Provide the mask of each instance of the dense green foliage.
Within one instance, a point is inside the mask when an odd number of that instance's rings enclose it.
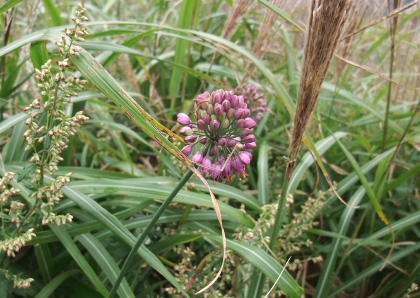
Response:
[[[90,297],[107,296],[136,240],[158,209],[188,170],[188,166],[175,156],[183,145],[175,138],[161,139],[146,119],[129,109],[134,121],[122,111],[130,108],[129,96],[161,124],[177,133],[180,127],[176,122],[177,113],[192,114],[196,95],[219,89],[231,90],[241,84],[252,83],[264,93],[269,109],[254,131],[258,146],[245,178],[237,176],[225,183],[208,180],[220,206],[229,251],[222,275],[212,287],[197,297],[264,297],[286,267],[270,298],[286,292],[289,296],[340,297],[403,297],[415,283],[420,283],[420,175],[420,129],[418,117],[419,57],[418,47],[420,6],[416,5],[398,14],[398,22],[384,21],[357,32],[361,28],[388,14],[386,3],[368,8],[370,1],[356,1],[342,36],[352,35],[339,42],[306,135],[306,141],[287,189],[283,222],[273,249],[269,249],[271,231],[282,190],[303,60],[304,34],[310,3],[289,1],[277,8],[275,22],[267,29],[263,25],[271,4],[267,1],[245,3],[240,14],[232,19],[233,1],[117,1],[109,0],[83,1],[90,21],[86,24],[90,33],[80,45],[82,49],[67,72],[90,80],[54,123],[59,123],[63,117],[78,117],[80,110],[90,118],[68,142],[57,171],[46,172],[40,183],[30,160],[41,145],[27,146],[24,135],[28,118],[41,121],[52,109],[34,115],[26,108],[47,89],[34,78],[48,59],[63,60],[54,41],[60,40],[65,28],[74,28],[72,20],[78,4],[70,1],[8,1],[0,8],[2,47],[0,51],[0,136],[2,191],[0,203],[6,190],[14,193],[10,200],[24,204],[16,216],[8,212],[11,207],[1,204],[0,244],[33,228],[36,236],[13,257],[0,247],[0,297]],[[164,297],[193,296],[213,279],[222,264],[222,235],[208,189],[198,178],[192,177],[153,227],[131,263],[118,291],[120,297]],[[72,171],[71,182],[61,188],[63,197],[53,212],[73,217],[73,222],[65,225],[42,225],[42,213],[30,213],[41,206],[31,193]],[[349,207],[339,201],[321,170],[324,166],[337,192]],[[13,279],[32,279],[31,286],[21,280],[20,288],[13,288]],[[378,216],[379,205],[390,225]],[[12,216],[19,217],[23,226],[11,222]],[[12,182],[7,172],[18,173]],[[115,80],[107,79],[105,68]],[[257,46],[266,32],[261,48]],[[36,166],[43,168],[42,159]]]

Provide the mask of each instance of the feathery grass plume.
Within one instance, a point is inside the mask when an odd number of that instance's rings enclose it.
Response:
[[[240,1],[235,1],[235,4],[233,9],[229,15],[225,23],[222,33],[222,38],[230,40],[229,39],[231,38],[239,24],[239,22],[242,18],[243,13],[248,7],[249,9],[249,4],[250,0],[238,0]],[[215,53],[212,60],[214,62],[217,58],[219,54],[219,52],[215,52]]]
[[[270,9],[268,9],[264,18],[263,22],[259,31],[258,37],[256,41],[254,46],[253,53],[257,58],[261,58],[261,57],[263,53],[266,49],[266,46],[264,49],[264,44],[265,46],[270,32],[275,22],[278,17],[277,13]],[[285,0],[270,0],[269,2],[278,7],[281,7],[285,2]],[[251,65],[249,65],[253,68],[255,66]]]
[[[289,180],[292,175],[301,145],[304,132],[313,112],[325,77],[336,46],[343,28],[353,1],[343,0],[332,1],[326,0],[313,0],[312,3],[304,53],[304,60],[299,90],[296,114],[294,122],[294,128],[290,147],[287,173]]]

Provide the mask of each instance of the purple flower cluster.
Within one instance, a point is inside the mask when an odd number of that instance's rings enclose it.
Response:
[[[245,166],[250,164],[253,157],[252,150],[256,148],[256,137],[252,134],[254,128],[258,123],[243,95],[235,95],[234,91],[225,91],[221,89],[210,93],[206,92],[196,97],[195,122],[193,122],[187,114],[181,113],[177,115],[177,122],[183,126],[179,132],[187,137],[184,138],[188,144],[181,150],[184,155],[188,156],[195,152],[192,158],[193,162],[201,166],[201,173],[208,174],[216,181],[231,180],[234,173],[240,174],[245,177]]]
[[[235,88],[235,94],[243,96],[245,101],[248,105],[248,106],[251,111],[252,118],[256,120],[256,121],[260,121],[263,117],[265,112],[267,111],[267,107],[266,103],[264,99],[264,94],[260,92],[260,89],[250,84],[245,85],[240,85]]]

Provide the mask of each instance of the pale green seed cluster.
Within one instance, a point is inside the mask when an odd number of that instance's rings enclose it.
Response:
[[[88,22],[89,20],[85,15],[87,10],[80,5],[79,3],[78,8],[80,9],[76,12],[76,16],[71,19],[75,22],[75,28],[73,29],[66,28],[65,31],[66,36],[63,36],[61,41],[57,41],[56,44],[60,49],[59,50],[62,55],[68,55],[66,54],[74,55],[78,52],[81,51],[81,47],[78,46],[80,42],[85,41],[85,36],[89,35],[87,28],[84,22]]]
[[[33,232],[33,228],[29,229],[29,230],[17,237],[11,238],[7,238],[4,240],[0,242],[0,251],[5,251],[9,257],[15,257],[15,252],[19,252],[19,251],[22,247],[26,246],[26,243],[32,241],[33,238],[37,236]]]
[[[34,279],[33,278],[29,278],[25,279],[11,273],[7,270],[3,269],[0,269],[4,274],[7,279],[12,280],[13,280],[14,286],[14,288],[26,289],[30,287],[31,285],[30,283],[34,281]]]

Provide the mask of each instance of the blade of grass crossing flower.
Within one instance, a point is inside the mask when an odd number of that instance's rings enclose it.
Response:
[[[269,183],[268,160],[268,145],[266,142],[262,143],[259,150],[258,161],[258,197],[260,201],[263,205],[265,205],[269,203],[269,186],[268,188]]]
[[[106,249],[102,244],[96,237],[89,233],[75,237],[87,250],[101,268],[103,272],[112,283],[114,283],[118,276],[120,272],[119,268],[115,261]],[[123,279],[120,286],[117,291],[120,297],[135,297],[126,279]]]
[[[314,297],[325,297],[329,292],[331,286],[335,282],[331,279],[336,262],[343,238],[338,237],[333,240],[332,247],[327,257],[320,277],[317,283],[316,291]],[[355,208],[346,208],[341,216],[337,231],[339,236],[345,236],[354,213],[355,212]],[[361,200],[365,194],[365,191],[363,187],[359,187],[359,188],[352,197],[349,201],[349,205],[353,207],[358,205]]]
[[[231,240],[227,240],[228,247],[240,255],[251,263],[258,268],[267,276],[274,282],[275,282],[281,273],[283,268],[274,258],[269,255],[262,249],[258,247],[244,244],[236,241]],[[295,298],[293,297],[299,298],[304,292],[302,288],[299,285],[287,271],[284,271],[281,278],[278,283],[278,287],[283,291],[290,297]],[[209,235],[205,236],[210,239],[219,243],[222,241],[219,236]]]
[[[109,295],[109,293],[105,286],[90,265],[66,230],[64,226],[49,225],[50,228],[56,235],[60,240],[60,241],[72,257],[80,267],[95,287],[101,294],[105,296]]]
[[[56,276],[53,280],[43,287],[39,293],[34,297],[36,298],[46,298],[51,297],[56,289],[66,280],[72,276],[80,273],[80,269],[74,269],[67,271],[60,274]]]
[[[80,72],[94,85],[110,99],[116,103],[126,114],[134,122],[147,134],[167,150],[178,158],[185,164],[191,166],[192,164],[174,145],[161,134],[162,132],[183,142],[184,142],[184,139],[171,131],[150,116],[111,76],[100,63],[96,61],[89,53],[83,49],[72,58],[73,63],[77,66]]]

